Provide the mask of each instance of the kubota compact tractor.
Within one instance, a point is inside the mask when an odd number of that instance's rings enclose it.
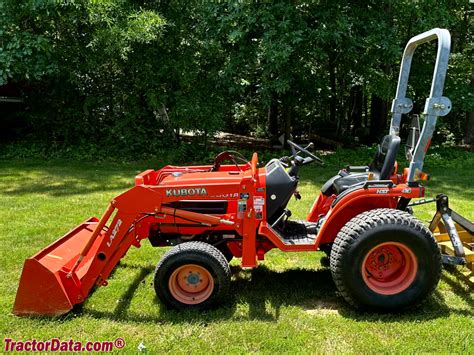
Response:
[[[449,99],[442,96],[450,48],[450,36],[448,30],[434,29],[410,39],[404,51],[396,96],[393,101],[390,131],[383,139],[371,164],[367,166],[348,166],[324,184],[305,221],[290,220],[290,211],[285,208],[292,196],[300,197],[297,191],[299,169],[305,165],[322,160],[305,148],[289,141],[292,157],[273,159],[260,168],[256,152],[250,162],[236,152],[226,151],[216,156],[212,165],[192,166],[166,166],[159,170],[147,170],[136,177],[134,187],[113,199],[101,219],[90,218],[25,262],[13,310],[15,315],[59,315],[70,311],[74,305],[81,304],[95,287],[105,286],[112,271],[131,246],[138,247],[147,238],[153,246],[171,246],[157,266],[153,283],[158,297],[166,306],[178,309],[200,309],[209,307],[224,299],[229,289],[231,275],[228,260],[240,257],[242,267],[255,267],[270,249],[277,248],[286,252],[325,250],[330,256],[330,266],[336,287],[348,302],[359,307],[387,310],[398,309],[418,303],[433,291],[439,281],[442,262],[472,264],[473,224],[449,209],[446,196],[437,197],[438,211],[429,229],[410,213],[410,200],[423,197],[426,191],[420,182],[426,176],[422,171],[424,157],[430,143],[438,116],[445,116],[452,109]],[[420,133],[415,125],[407,145],[409,168],[398,173],[396,159],[400,144],[399,132],[401,117],[412,109],[412,101],[405,97],[412,56],[417,45],[438,39],[437,56],[431,90],[424,109],[425,122]]]

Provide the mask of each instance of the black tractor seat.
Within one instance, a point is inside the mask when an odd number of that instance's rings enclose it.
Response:
[[[365,172],[367,173],[351,173],[347,175],[335,180],[333,184],[334,189],[337,195],[338,194],[342,192],[350,187],[354,185],[362,182],[366,182],[368,179],[369,172]],[[373,173],[373,179],[375,180],[379,180],[379,179],[376,173]]]
[[[373,160],[369,166],[359,167],[352,167],[350,166],[342,170],[335,176],[331,178],[325,183],[321,189],[321,191],[324,195],[329,196],[333,194],[337,195],[354,185],[368,180],[369,172],[373,175],[372,180],[386,180],[390,178],[395,165],[396,158],[400,145],[400,137],[393,135],[387,135],[383,137],[381,144],[378,147]]]

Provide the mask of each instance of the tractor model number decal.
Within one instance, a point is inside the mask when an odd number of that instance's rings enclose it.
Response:
[[[189,196],[202,195],[206,195],[208,194],[206,188],[202,187],[197,187],[195,188],[167,189],[166,192],[166,197],[172,197]]]
[[[111,234],[108,243],[107,241],[107,246],[110,247],[111,247],[112,243],[118,232],[122,223],[121,219],[118,219],[116,224]]]
[[[237,193],[228,193],[224,194],[221,194],[209,196],[212,198],[238,198],[239,196],[239,194]]]
[[[376,193],[379,194],[386,194],[390,191],[387,189],[377,189]]]

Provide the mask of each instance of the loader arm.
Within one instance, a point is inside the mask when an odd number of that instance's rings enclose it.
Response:
[[[147,228],[136,228],[142,221],[151,216],[170,216],[189,219],[207,226],[234,223],[215,216],[191,212],[162,206],[162,192],[158,186],[138,185],[113,199],[101,219],[91,218],[72,230],[60,239],[25,261],[13,310],[14,315],[61,315],[71,310],[74,305],[82,303],[87,297],[95,286],[106,285],[108,277],[119,261],[127,252],[131,246],[140,247],[140,241],[148,237]]]
[[[23,270],[13,310],[14,314],[20,315],[25,314],[58,315],[68,312],[75,304],[82,303],[95,285],[105,284],[108,276],[120,259],[132,245],[140,246],[139,241],[132,232],[134,221],[141,216],[144,211],[154,211],[160,208],[160,195],[151,189],[141,186],[135,186],[113,200],[100,220],[96,218],[91,218],[69,232],[60,239],[25,261]],[[107,223],[112,216],[116,212],[111,222],[107,227]]]

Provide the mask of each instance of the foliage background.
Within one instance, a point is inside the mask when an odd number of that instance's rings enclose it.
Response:
[[[391,100],[394,94],[402,50],[409,37],[435,27],[449,28],[452,35],[452,52],[445,94],[453,100],[453,112],[440,122],[437,141],[447,144],[474,140],[474,79],[472,17],[473,4],[466,0],[407,0],[230,2],[107,0],[26,1],[4,0],[0,4],[0,85],[12,86],[25,100],[10,114],[3,113],[1,123],[3,141],[23,140],[69,146],[93,144],[131,153],[151,151],[180,144],[183,132],[194,131],[194,140],[205,140],[217,130],[269,138],[274,141],[282,134],[318,140],[320,136],[348,144],[376,142],[386,130]],[[415,60],[409,93],[416,103],[414,113],[420,113],[428,93],[436,45],[420,47]]]

